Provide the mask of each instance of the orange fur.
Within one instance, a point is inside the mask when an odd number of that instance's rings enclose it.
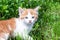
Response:
[[[9,33],[10,34],[15,28],[15,22],[13,17],[12,19],[0,21],[0,36],[2,36],[3,38],[4,34],[5,33]],[[7,27],[9,27],[10,25],[10,28],[13,30],[11,30]]]

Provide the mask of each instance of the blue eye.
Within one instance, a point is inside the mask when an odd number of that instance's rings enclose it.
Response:
[[[34,18],[34,17],[35,16],[31,17]]]
[[[27,19],[28,19],[28,17],[24,17]]]

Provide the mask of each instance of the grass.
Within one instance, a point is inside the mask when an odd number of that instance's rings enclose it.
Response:
[[[60,40],[59,36],[60,38],[60,0],[28,0],[30,1],[26,0],[12,0],[14,1],[10,0],[0,0],[0,20],[4,20],[14,17],[18,17],[18,7],[27,8],[35,8],[37,6],[41,6],[41,9],[39,9],[39,15],[38,13],[39,17],[36,23],[35,23],[33,28],[29,35],[31,35],[34,39],[35,40]],[[20,40],[20,38],[18,37],[16,37],[16,40]],[[14,39],[15,40],[14,37],[12,40]],[[10,38],[10,40],[11,40],[11,39]]]

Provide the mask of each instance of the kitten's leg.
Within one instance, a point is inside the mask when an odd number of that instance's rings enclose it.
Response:
[[[8,40],[9,36],[9,33],[6,33],[5,35],[5,39]]]
[[[7,40],[5,39],[0,37],[0,40]]]
[[[0,40],[8,40],[9,34],[10,33],[1,33],[0,36]]]

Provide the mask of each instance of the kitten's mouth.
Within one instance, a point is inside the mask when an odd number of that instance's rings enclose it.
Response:
[[[28,22],[27,24],[32,24],[32,22]]]
[[[31,23],[33,22],[28,22]]]
[[[32,23],[30,19],[29,22],[30,23]]]

